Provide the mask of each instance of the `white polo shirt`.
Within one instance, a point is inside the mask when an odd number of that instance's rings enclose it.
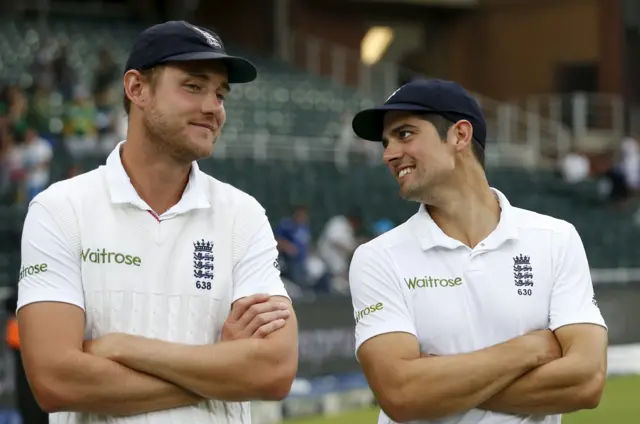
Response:
[[[32,200],[24,225],[18,308],[31,303],[45,301],[67,302],[82,308],[86,315],[85,339],[94,339],[114,331],[188,344],[211,344],[220,340],[221,328],[235,300],[256,293],[287,296],[276,261],[278,254],[275,238],[263,208],[253,197],[200,171],[194,161],[187,187],[179,203],[158,217],[137,194],[121,164],[120,143],[108,158],[106,165],[85,174],[55,184]],[[121,418],[78,413],[57,413],[51,415],[51,423],[192,423],[219,422],[233,424],[251,422],[249,403],[224,402],[212,400],[193,406]]]
[[[479,350],[540,329],[554,330],[565,325],[577,323],[591,323],[607,327],[595,303],[589,265],[582,242],[574,226],[564,221],[511,206],[503,194],[493,189],[500,202],[501,212],[499,225],[487,238],[473,249],[445,235],[422,205],[416,214],[403,224],[358,248],[350,266],[350,282],[356,325],[356,351],[367,340],[377,335],[393,332],[404,332],[416,336],[423,353],[438,355],[461,354]],[[531,417],[519,417],[474,409],[436,422],[440,424],[521,424],[534,422]],[[553,415],[535,423],[560,424],[561,415]],[[382,411],[378,422],[386,424],[392,422]]]

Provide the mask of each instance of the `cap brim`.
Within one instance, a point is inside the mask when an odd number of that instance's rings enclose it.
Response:
[[[429,108],[421,105],[402,103],[388,104],[375,108],[361,111],[355,115],[352,121],[352,126],[353,130],[357,136],[365,140],[382,142],[384,124],[384,118],[387,112],[393,111],[428,112],[433,110]]]
[[[171,56],[163,60],[162,63],[176,61],[218,60],[223,61],[227,69],[229,83],[235,84],[253,82],[257,77],[257,69],[249,60],[239,57],[219,53],[209,52],[195,52]]]

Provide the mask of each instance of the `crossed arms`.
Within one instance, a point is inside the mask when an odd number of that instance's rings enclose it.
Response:
[[[459,355],[432,356],[420,351],[414,317],[409,314],[403,292],[393,271],[394,263],[385,252],[365,244],[356,251],[350,268],[350,285],[355,311],[366,309],[368,305],[380,305],[375,312],[361,317],[356,324],[357,355],[369,383],[385,413],[397,422],[421,419],[437,419],[477,408],[501,413],[523,415],[550,415],[597,407],[606,379],[607,330],[598,308],[593,302],[593,289],[586,254],[575,228],[570,226],[558,235],[553,249],[555,281],[551,293],[549,312],[549,330],[536,331],[478,351]]]
[[[555,331],[557,338],[548,330],[536,332],[473,353],[438,357],[424,357],[420,352],[417,339],[408,333],[388,333],[368,340],[360,348],[358,354],[364,372],[383,410],[396,422],[423,419],[437,419],[475,408],[521,415],[547,415],[597,407],[606,375],[605,353],[606,329],[595,325],[581,324],[563,327]],[[559,342],[562,352],[553,344]]]
[[[288,394],[297,369],[297,324],[290,303],[287,308],[289,315],[284,326],[272,319],[265,327],[256,328],[252,338],[232,339],[211,345],[196,346],[173,343],[122,334],[113,334],[83,346],[84,312],[78,307],[63,303],[44,302],[27,305],[19,311],[22,351],[27,375],[40,406],[48,412],[63,411],[91,412],[115,415],[131,415],[191,405],[210,399],[241,401],[257,399],[282,399]],[[266,310],[277,312],[276,296],[259,304]],[[252,298],[240,299],[233,308],[242,307],[243,301],[251,307]],[[264,319],[254,314],[258,321]],[[275,323],[277,327],[268,328]]]
[[[78,241],[73,231],[66,231],[55,216],[73,215],[63,207],[51,214],[41,203],[33,202],[25,220],[22,244],[23,265],[46,264],[46,272],[27,276],[19,284],[19,304],[23,305],[18,312],[21,348],[26,374],[39,405],[48,412],[64,411],[85,412],[112,415],[132,415],[196,404],[208,399],[240,401],[256,399],[280,399],[288,393],[297,369],[297,323],[290,301],[285,298],[263,294],[251,295],[259,291],[275,294],[283,293],[278,271],[271,264],[277,255],[276,244],[266,218],[258,222],[261,226],[251,239],[250,247],[234,269],[234,294],[237,299],[222,329],[222,341],[211,345],[198,346],[173,343],[116,333],[88,342],[84,342],[85,324]]]

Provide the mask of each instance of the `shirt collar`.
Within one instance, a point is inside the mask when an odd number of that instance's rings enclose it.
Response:
[[[412,228],[418,239],[421,247],[425,251],[435,247],[443,247],[449,249],[455,249],[464,245],[463,243],[448,236],[442,230],[433,220],[423,204],[421,204],[418,211],[412,218]],[[508,240],[517,239],[518,235],[518,228],[513,218],[513,207],[509,202],[505,195],[495,188],[490,188],[498,199],[501,210],[499,223],[493,232],[481,242],[485,249],[495,249]]]
[[[133,205],[142,210],[152,210],[146,202],[142,200],[131,183],[130,179],[123,166],[121,159],[121,148],[126,141],[121,141],[115,148],[108,157],[105,165],[107,183],[112,203],[127,203]],[[206,208],[210,207],[209,197],[205,179],[203,174],[199,169],[198,164],[194,161],[192,164],[187,185],[179,202],[160,216],[166,218],[196,209]]]

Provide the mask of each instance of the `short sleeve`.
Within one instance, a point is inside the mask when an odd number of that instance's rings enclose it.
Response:
[[[32,303],[49,301],[69,303],[84,309],[84,296],[81,277],[80,257],[68,235],[69,231],[64,231],[62,223],[70,220],[56,220],[53,214],[41,203],[35,201],[30,204],[24,224],[21,245],[21,265],[18,284],[18,298],[17,309]]]
[[[554,331],[558,328],[570,324],[589,323],[607,327],[596,302],[594,293],[589,264],[582,241],[574,226],[570,225],[569,229],[562,234],[557,234],[558,240],[557,247],[554,252],[554,271],[555,277],[550,306],[550,329]]]
[[[356,355],[359,348],[363,343],[372,337],[391,332],[404,332],[418,337],[413,318],[404,299],[401,288],[393,271],[393,264],[384,253],[378,251],[370,246],[362,245],[355,252],[350,266],[349,281],[354,312],[355,323]]]
[[[240,224],[245,227],[249,226],[256,229],[243,241],[243,236],[235,239],[240,243],[246,243],[246,248],[242,248],[244,252],[234,268],[233,273],[234,288],[232,301],[258,293],[265,293],[274,296],[280,296],[289,297],[280,276],[280,268],[278,262],[278,255],[277,244],[271,227],[266,215],[262,213],[249,222]],[[239,231],[244,230],[240,227]]]

